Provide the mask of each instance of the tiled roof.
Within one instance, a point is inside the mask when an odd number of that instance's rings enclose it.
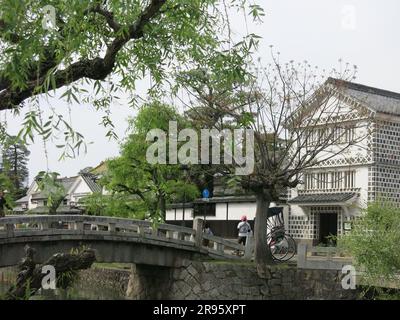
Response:
[[[86,183],[88,185],[92,192],[100,192],[102,191],[102,187],[96,182],[97,176],[93,174],[89,173],[82,173],[81,176]]]
[[[15,201],[17,203],[28,203],[29,201],[29,196],[27,195]]]
[[[219,196],[205,199],[203,198],[198,198],[191,202],[181,203],[172,203],[167,205],[167,209],[184,208],[182,207],[188,208],[192,208],[193,204],[208,203],[242,203],[255,202],[256,200],[255,196],[249,195],[245,196]]]
[[[374,111],[379,112],[390,114],[400,115],[400,93],[390,91],[367,86],[360,84],[333,78],[328,78],[327,83],[332,84],[339,88],[343,94],[344,94],[367,106]]]
[[[107,170],[107,162],[102,161],[101,163],[94,168],[92,168],[89,172],[93,174],[100,174],[100,175],[105,173]]]
[[[61,183],[63,186],[66,194],[75,182],[77,177],[72,177],[68,178],[61,178],[56,180]],[[41,191],[38,192],[33,194],[32,196],[32,200],[36,200],[47,199],[48,197],[48,195]]]
[[[207,199],[199,198],[193,201],[195,203],[202,203],[206,202],[215,203],[234,203],[249,202],[253,202],[256,200],[255,196],[251,195],[242,195],[238,196],[226,196],[209,198]]]
[[[348,192],[350,193],[332,193],[310,194],[306,194],[300,195],[288,201],[288,203],[292,204],[311,203],[337,203],[344,202],[351,199],[352,198],[358,194],[356,193]]]

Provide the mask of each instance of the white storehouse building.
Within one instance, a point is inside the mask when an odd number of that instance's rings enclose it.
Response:
[[[398,204],[400,203],[400,94],[354,83],[330,78],[325,85],[340,88],[334,98],[338,100],[341,105],[341,125],[337,130],[341,130],[342,142],[348,144],[355,140],[354,144],[330,159],[319,165],[303,172],[302,183],[297,188],[290,190],[289,205],[289,231],[294,238],[300,241],[314,243],[327,242],[328,235],[340,235],[351,229],[351,221],[362,214],[362,208],[366,207],[367,203],[376,199],[386,199]],[[358,141],[356,137],[364,137]]]
[[[351,144],[348,148],[323,163],[305,170],[300,178],[301,183],[295,188],[289,191],[288,200],[283,206],[287,231],[298,241],[316,244],[329,241],[329,235],[340,235],[351,228],[351,221],[361,215],[368,202],[378,198],[387,199],[400,205],[400,94],[355,83],[329,78],[324,85],[330,88],[341,87],[330,99],[336,99],[340,105],[340,125],[336,130],[343,144]],[[196,210],[196,205],[205,201],[200,199],[194,203],[186,204],[184,210],[182,204],[171,205],[167,212],[167,221],[177,223],[192,221],[194,216],[203,216],[209,221],[214,221],[223,227],[217,227],[226,236],[232,236],[235,231],[235,226],[241,215],[246,214],[251,221],[255,218],[255,199],[251,196],[230,196],[216,196],[208,200],[209,208],[205,211]],[[326,123],[319,128],[315,126],[313,130],[325,129]],[[361,140],[356,140],[361,136],[365,137]]]

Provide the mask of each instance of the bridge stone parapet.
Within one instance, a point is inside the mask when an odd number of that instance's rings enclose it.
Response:
[[[241,259],[230,253],[235,250],[245,250],[244,246],[222,238],[203,234],[201,221],[195,224],[193,229],[180,226],[164,224],[154,224],[148,221],[100,216],[68,215],[24,215],[0,218],[0,267],[15,265],[24,257],[24,247],[28,244],[36,249],[38,262],[42,262],[49,258],[52,254],[60,252],[67,252],[74,248],[82,246],[90,247],[96,251],[96,258],[98,262],[114,262],[133,263],[162,266],[181,266],[185,260],[192,260],[201,257],[215,259]],[[204,246],[203,239],[208,239],[211,245]]]

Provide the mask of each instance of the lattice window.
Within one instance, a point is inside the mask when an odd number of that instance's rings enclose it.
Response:
[[[340,171],[318,172],[308,173],[304,175],[305,190],[319,190],[342,189],[350,189],[355,187],[356,183],[355,178],[356,174],[356,170],[348,170],[344,171]]]
[[[322,162],[315,166],[317,168],[325,167],[330,166],[328,167],[353,165],[366,164],[372,163],[372,156],[371,154],[363,155],[359,154],[351,157],[342,157],[338,158],[336,157]]]
[[[306,147],[318,146],[324,144],[327,140],[331,141],[328,143],[343,144],[353,142],[355,137],[355,129],[353,125],[349,124],[344,124],[346,125],[331,127],[320,127],[306,130]]]

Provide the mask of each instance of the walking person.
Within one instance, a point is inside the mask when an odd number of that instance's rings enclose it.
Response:
[[[213,236],[213,233],[210,227],[210,224],[207,222],[206,222],[203,230],[204,234],[208,235]],[[203,239],[203,246],[204,246],[208,247],[209,245],[209,240],[207,239]]]
[[[7,202],[4,196],[4,192],[2,191],[0,191],[0,218],[4,217],[5,215],[5,208],[3,207],[6,207],[11,210],[12,209],[10,205]]]
[[[247,216],[243,215],[241,218],[241,223],[240,221],[237,227],[238,231],[238,242],[239,244],[243,244],[245,246],[247,238],[251,233],[252,232],[251,227],[248,221],[247,220]],[[240,255],[239,254],[239,251],[237,249],[236,254]]]
[[[238,225],[237,227],[238,231],[238,243],[241,244],[245,245],[247,237],[251,234],[251,227],[248,221],[247,222],[247,218],[245,215],[241,217],[241,221]]]

